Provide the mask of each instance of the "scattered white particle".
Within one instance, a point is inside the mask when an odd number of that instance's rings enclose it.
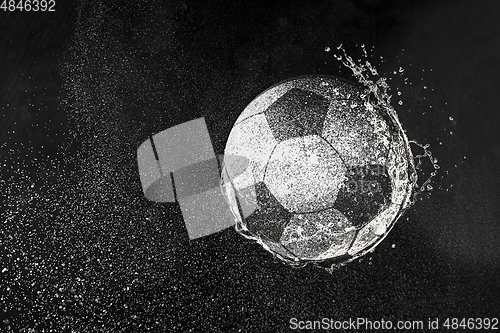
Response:
[[[401,95],[401,91],[399,91],[396,93],[400,96]]]
[[[449,119],[451,121],[455,120],[454,119],[454,118],[450,116]]]
[[[427,89],[427,86],[423,86],[424,89]]]
[[[397,246],[394,244],[393,243],[391,247],[394,248]]]
[[[4,273],[8,271],[8,269],[7,268],[3,268],[2,271],[2,273]]]
[[[325,47],[325,51],[328,52],[330,52],[330,47]]]
[[[401,100],[397,103],[400,105],[403,105],[403,102]]]

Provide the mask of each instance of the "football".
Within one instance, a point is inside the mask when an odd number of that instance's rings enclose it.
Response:
[[[255,240],[266,249],[285,262],[301,266],[310,262],[345,263],[370,251],[385,237],[404,210],[410,205],[415,178],[413,159],[405,133],[397,119],[387,110],[370,104],[363,87],[338,78],[326,76],[304,76],[282,82],[261,93],[248,105],[237,119],[229,135],[224,154],[228,162],[223,163],[221,185],[236,220],[236,228],[244,236]],[[247,161],[243,168],[238,162],[237,156],[242,156]]]

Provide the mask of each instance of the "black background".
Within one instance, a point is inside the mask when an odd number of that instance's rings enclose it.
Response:
[[[288,332],[290,317],[305,320],[365,318],[373,320],[418,320],[499,316],[499,228],[500,88],[500,6],[494,1],[364,1],[244,1],[156,1],[111,1],[57,2],[56,13],[0,12],[0,157],[2,199],[0,301],[1,331],[72,331],[258,332]],[[295,269],[282,264],[256,244],[237,235],[233,229],[190,242],[183,227],[181,212],[175,204],[153,204],[143,199],[136,164],[135,150],[149,135],[186,121],[205,116],[216,153],[222,153],[230,129],[240,112],[254,97],[274,83],[300,74],[329,74],[353,80],[350,72],[333,57],[340,42],[355,59],[362,58],[361,44],[367,47],[370,62],[388,79],[396,109],[409,138],[429,145],[441,168],[432,186],[401,219],[375,252],[329,273],[314,267]],[[421,183],[430,170],[422,170]]]

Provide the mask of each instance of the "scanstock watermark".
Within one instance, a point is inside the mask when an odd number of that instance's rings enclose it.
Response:
[[[420,330],[429,329],[430,326],[425,324],[423,320],[404,320],[394,321],[382,319],[378,320],[372,320],[360,317],[361,318],[350,318],[345,320],[341,320],[330,318],[323,318],[319,320],[301,320],[297,318],[290,318],[289,325],[290,329],[294,330],[305,331],[309,330],[313,331],[322,330],[328,331],[337,330],[371,331],[374,330]]]
[[[244,156],[216,156],[204,118],[199,118],[167,129],[152,136],[141,144],[137,151],[138,170],[144,195],[150,201],[163,203],[170,202],[177,202],[181,209],[188,235],[191,240],[215,233],[234,225],[235,219],[221,188],[221,172],[223,168],[228,175],[228,179],[236,177],[247,169],[248,161]],[[246,203],[245,212],[250,215],[257,207],[255,200]]]

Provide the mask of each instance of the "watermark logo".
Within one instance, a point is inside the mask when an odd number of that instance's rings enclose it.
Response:
[[[194,239],[212,234],[234,225],[235,219],[231,208],[221,190],[220,183],[221,170],[224,169],[230,179],[235,178],[246,170],[249,161],[243,156],[221,156],[216,157],[204,118],[199,118],[173,127],[156,134],[141,144],[137,151],[138,168],[144,194],[148,200],[158,202],[178,202],[180,206],[188,233],[190,239]],[[245,215],[249,215],[256,209],[250,201],[245,207]]]

